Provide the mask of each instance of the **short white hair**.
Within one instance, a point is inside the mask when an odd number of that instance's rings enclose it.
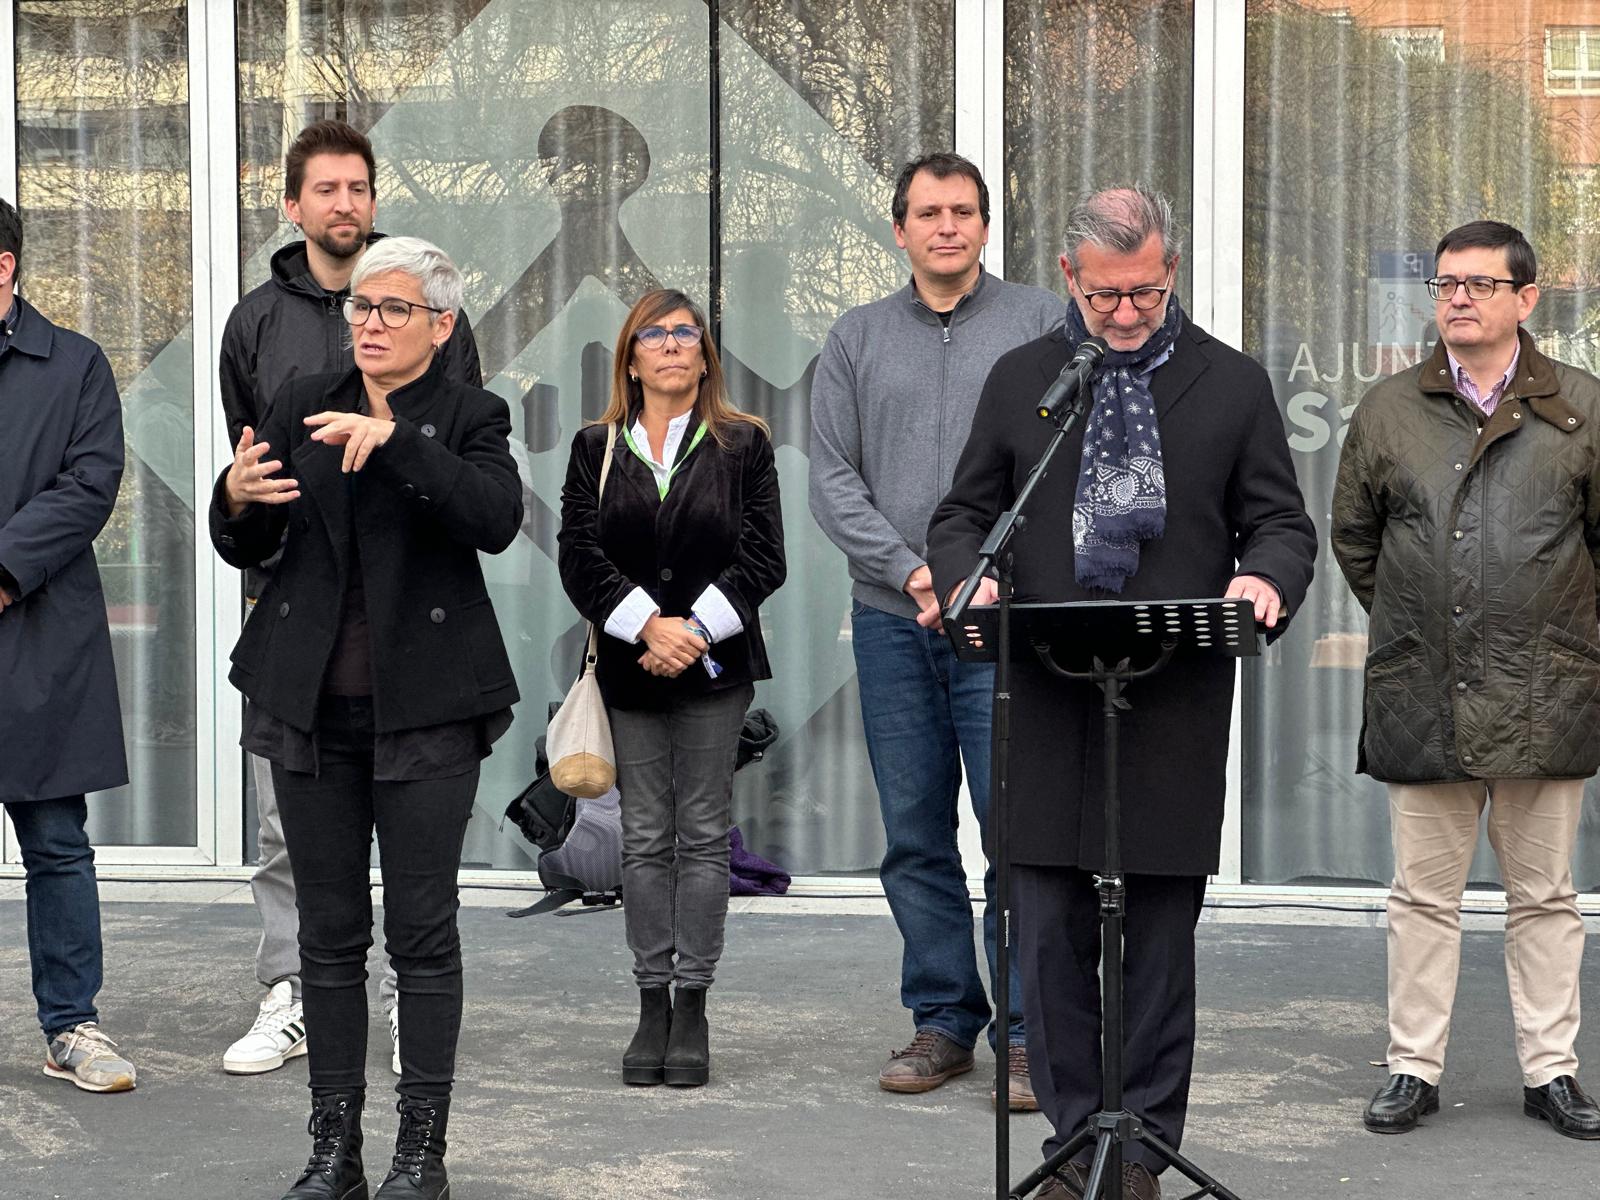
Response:
[[[426,303],[435,309],[456,313],[462,308],[464,292],[462,275],[448,255],[437,246],[417,237],[394,236],[381,238],[369,246],[362,255],[350,280],[350,291],[355,293],[370,277],[391,272],[401,272],[416,280]]]

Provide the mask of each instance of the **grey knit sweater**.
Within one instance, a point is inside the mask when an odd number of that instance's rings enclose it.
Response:
[[[1046,289],[1006,282],[983,271],[974,289],[959,301],[947,329],[909,285],[885,299],[849,310],[835,323],[822,352],[811,392],[810,508],[823,531],[847,556],[854,598],[871,607],[913,618],[918,608],[902,588],[913,571],[924,564],[926,530],[933,511],[951,485],[955,465],[968,436],[982,387],[995,361],[1006,351],[1048,333],[1064,316],[1064,301]]]

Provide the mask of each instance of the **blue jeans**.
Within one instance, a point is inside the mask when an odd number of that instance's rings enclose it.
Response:
[[[83,795],[53,799],[16,802],[6,806],[16,831],[26,873],[26,914],[33,987],[40,1025],[47,1039],[87,1021],[98,1021],[94,1000],[102,985],[102,944],[94,855],[85,831],[87,808]]]
[[[991,665],[959,662],[946,637],[903,617],[856,603],[852,606],[853,643],[865,734],[888,841],[880,877],[904,943],[901,996],[918,1029],[933,1029],[970,1048],[993,1018],[973,945],[971,905],[957,842],[958,800],[963,761],[974,812],[981,827],[986,825],[990,783],[990,744],[994,673]],[[990,981],[994,976],[996,915],[992,866],[985,872],[983,930]],[[1014,953],[1010,961],[1010,1043],[1025,1041],[1018,960]]]

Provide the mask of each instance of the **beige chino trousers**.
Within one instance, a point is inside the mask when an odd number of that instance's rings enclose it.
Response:
[[[1508,779],[1432,785],[1389,785],[1396,868],[1388,904],[1389,1071],[1414,1075],[1435,1086],[1442,1075],[1460,962],[1460,908],[1484,804],[1489,804],[1488,837],[1497,857],[1508,900],[1504,951],[1519,1059],[1526,1086],[1538,1087],[1579,1068],[1574,1051],[1580,1021],[1579,977],[1585,934],[1570,870],[1585,781]]]

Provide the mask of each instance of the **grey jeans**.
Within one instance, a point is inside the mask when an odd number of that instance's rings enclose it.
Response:
[[[639,987],[676,984],[693,988],[710,987],[723,946],[729,895],[729,837],[732,780],[739,735],[755,689],[749,684],[708,695],[683,699],[664,711],[609,709],[617,762],[623,833],[623,888],[626,937],[635,958],[634,974]]]

